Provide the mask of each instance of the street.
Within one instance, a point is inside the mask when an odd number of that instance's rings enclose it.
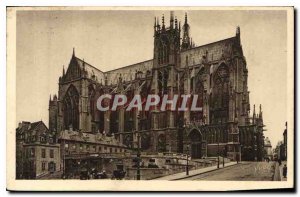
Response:
[[[198,175],[184,179],[182,180],[206,180],[221,181],[226,180],[237,181],[241,180],[242,181],[272,181],[275,167],[275,162],[243,162],[237,165],[231,166],[230,166],[226,168],[213,171]]]

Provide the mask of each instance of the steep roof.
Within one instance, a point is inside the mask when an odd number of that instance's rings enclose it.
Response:
[[[22,127],[19,127],[16,129],[17,133],[21,133],[35,130],[38,126],[38,125],[42,124],[48,129],[46,125],[45,125],[43,121],[39,121],[30,123],[31,122],[26,121],[22,121],[21,126]]]
[[[186,57],[188,57],[188,65],[192,65],[201,64],[204,55],[205,57],[206,55],[206,61],[213,61],[218,60],[222,58],[222,56],[227,57],[231,56],[234,51],[234,46],[236,45],[237,41],[237,37],[233,36],[235,37],[232,37],[221,40],[203,45],[186,50],[181,52],[181,67],[184,67],[186,63]]]
[[[143,77],[145,77],[147,71],[151,71],[153,66],[153,59],[152,59],[150,60],[149,60],[133,64],[123,67],[112,70],[105,72],[105,73],[110,84],[117,84],[120,75],[121,75],[123,80],[126,81],[130,81],[134,79],[135,77],[136,72],[141,72],[143,73]]]
[[[101,79],[104,80],[104,72],[103,72],[99,69],[86,62],[75,56],[75,60],[76,60],[78,64],[81,69],[86,71],[88,76],[86,77],[91,78],[92,78],[94,75],[99,82],[100,82]]]

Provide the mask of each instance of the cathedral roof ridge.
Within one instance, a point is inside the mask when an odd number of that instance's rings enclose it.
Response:
[[[84,61],[84,64],[93,68],[100,72],[105,73],[96,67],[86,62],[86,61],[75,56],[74,56],[77,60],[81,61],[82,64]]]
[[[136,63],[132,64],[122,67],[117,68],[110,70],[109,70],[103,73],[108,74],[109,74],[109,72],[115,71],[121,69],[127,68],[133,66],[147,62],[149,62],[153,61],[153,59],[150,59]]]
[[[184,52],[192,50],[201,48],[206,47],[210,45],[212,45],[217,44],[222,42],[236,39],[236,37],[234,36],[227,38],[213,42],[202,45],[192,48],[185,50]]]

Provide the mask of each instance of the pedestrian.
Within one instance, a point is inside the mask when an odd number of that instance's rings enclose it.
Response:
[[[278,159],[279,166],[281,166],[281,159]]]
[[[283,168],[283,177],[286,178],[287,174],[287,168],[286,163]]]

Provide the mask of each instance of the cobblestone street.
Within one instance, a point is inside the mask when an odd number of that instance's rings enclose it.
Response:
[[[272,181],[275,167],[275,162],[244,162],[237,165],[231,166],[230,166],[226,168],[202,174],[184,179],[185,180],[220,180],[220,181],[224,180],[239,181],[239,180],[244,181]]]

